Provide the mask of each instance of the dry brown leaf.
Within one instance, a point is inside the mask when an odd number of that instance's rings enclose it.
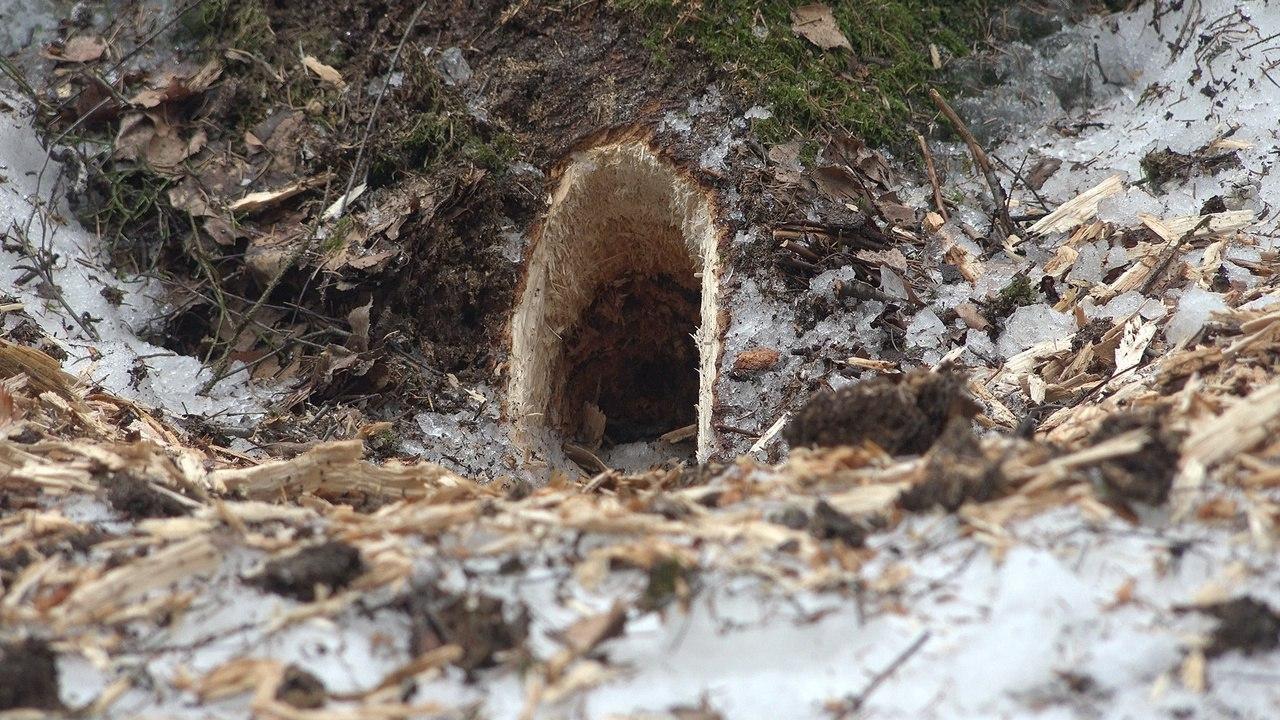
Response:
[[[810,4],[791,10],[792,28],[794,32],[824,50],[839,48],[852,49],[850,42],[840,29],[829,6],[822,4]]]
[[[324,82],[340,89],[347,86],[340,72],[331,66],[321,62],[313,56],[307,55],[302,60],[305,67],[316,75]]]
[[[222,69],[221,62],[215,59],[190,72],[167,72],[150,87],[141,91],[129,100],[131,104],[145,108],[154,108],[164,103],[184,99],[203,92],[220,76]]]
[[[308,184],[303,181],[298,181],[275,190],[262,191],[251,193],[232,203],[228,208],[232,212],[249,214],[275,206],[286,200],[295,196],[308,188]]]
[[[735,360],[733,368],[735,372],[744,373],[762,372],[773,368],[779,362],[781,355],[777,349],[763,347],[748,348],[740,353]]]
[[[347,342],[348,347],[359,352],[367,350],[369,346],[370,316],[373,302],[372,297],[367,304],[356,308],[347,315],[348,322],[352,329],[352,333]]]
[[[989,321],[982,315],[974,304],[969,302],[959,303],[955,308],[956,313],[965,323],[970,328],[976,330],[984,330],[990,326]]]
[[[98,60],[105,54],[107,47],[106,41],[98,35],[73,37],[60,47],[52,45],[45,47],[40,54],[44,57],[62,62],[75,63],[86,63]]]
[[[560,633],[558,639],[576,654],[583,655],[590,652],[602,642],[622,634],[626,619],[626,607],[620,603],[615,603],[610,610],[604,613],[580,619]]]

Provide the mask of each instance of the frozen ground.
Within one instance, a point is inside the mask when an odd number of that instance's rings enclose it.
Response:
[[[870,544],[877,559],[853,574],[825,573],[826,592],[771,590],[749,575],[717,572],[705,575],[687,613],[671,606],[661,613],[629,611],[623,636],[599,648],[608,662],[584,684],[538,704],[529,700],[533,681],[512,670],[480,670],[469,683],[457,669],[423,682],[405,699],[412,704],[480,708],[481,718],[629,717],[704,704],[727,718],[825,718],[861,698],[861,718],[1268,718],[1280,700],[1280,654],[1246,657],[1233,653],[1212,660],[1206,676],[1199,663],[1214,622],[1182,607],[1244,594],[1278,604],[1276,559],[1246,534],[1158,522],[1142,527],[1095,518],[1073,506],[1008,526],[996,536],[968,537],[954,518],[924,517],[909,520]],[[197,598],[174,626],[149,631],[112,652],[110,667],[95,667],[92,658],[63,657],[64,699],[75,706],[92,699],[125,668],[149,681],[119,697],[106,717],[243,717],[243,699],[193,704],[193,693],[174,687],[201,678],[232,660],[253,657],[295,664],[320,678],[332,694],[366,692],[412,658],[403,648],[410,629],[405,613],[387,605],[399,583],[345,598],[323,616],[239,581],[259,570],[261,552],[241,547],[225,553],[208,573],[179,585]],[[584,583],[591,556],[630,543],[596,533],[577,539],[554,532],[540,538],[538,547],[515,553],[529,570],[513,575],[493,572],[511,556],[486,552],[484,533],[428,545],[408,541],[393,554],[412,563],[412,577],[497,597],[532,614],[530,648],[539,659],[557,654],[554,632],[610,608],[616,599],[630,606],[645,589],[643,573],[611,572],[600,585]],[[727,545],[701,551],[711,565],[744,564]],[[560,564],[561,552],[580,544],[588,556],[573,573]],[[110,517],[110,512],[85,506],[79,517]],[[361,543],[372,558],[382,541]],[[336,531],[341,525],[317,521],[316,527]]]

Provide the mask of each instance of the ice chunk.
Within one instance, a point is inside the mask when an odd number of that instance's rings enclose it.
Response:
[[[1068,276],[1068,280],[1078,280],[1096,284],[1102,282],[1103,276],[1103,262],[1110,248],[1106,242],[1096,242],[1084,246],[1079,249],[1079,254]]]
[[[889,295],[904,299],[910,298],[904,282],[898,274],[888,267],[881,267],[881,287],[882,291]]]
[[[974,364],[984,364],[990,360],[995,354],[995,345],[990,338],[986,331],[973,330],[969,330],[965,337],[965,343],[967,351],[978,361]]]
[[[1101,308],[1100,314],[1113,320],[1129,316],[1138,311],[1146,301],[1146,297],[1136,291],[1129,291],[1116,296]]]
[[[465,85],[472,78],[472,70],[464,57],[461,49],[457,47],[452,47],[443,51],[436,64],[438,72],[446,85],[455,86]]]
[[[1178,302],[1177,309],[1165,328],[1165,336],[1170,344],[1177,344],[1186,341],[1200,331],[1213,312],[1228,308],[1221,294],[1207,291],[1199,288],[1191,288],[1183,293]]]
[[[1161,201],[1139,187],[1130,187],[1124,192],[1105,199],[1098,206],[1098,218],[1107,222],[1113,222],[1123,226],[1136,226],[1140,224],[1139,215],[1144,213],[1158,216],[1165,212],[1164,205]]]
[[[1125,266],[1129,263],[1129,258],[1126,249],[1120,245],[1114,245],[1107,253],[1104,264],[1104,271],[1108,271]]]
[[[919,312],[906,329],[906,341],[909,346],[924,349],[936,349],[940,343],[946,330],[945,326],[932,309],[926,308]]]
[[[1008,358],[1035,345],[1052,340],[1068,337],[1076,331],[1074,319],[1068,314],[1059,312],[1044,304],[1037,304],[1019,307],[1006,321],[1005,328],[996,345],[997,352],[1004,358]]]
[[[1242,309],[1257,310],[1265,310],[1273,307],[1280,303],[1280,295],[1272,294],[1268,294],[1257,298],[1240,306]]]
[[[817,296],[830,300],[835,300],[835,286],[837,282],[850,282],[856,277],[856,273],[852,265],[840,268],[825,271],[813,277],[809,282],[810,292]]]

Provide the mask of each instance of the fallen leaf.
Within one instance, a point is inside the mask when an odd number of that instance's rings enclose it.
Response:
[[[98,60],[103,56],[107,48],[107,43],[101,37],[94,35],[88,36],[79,36],[72,38],[60,47],[52,45],[45,47],[42,51],[42,56],[62,62],[75,63],[85,63]]]
[[[343,214],[350,205],[364,193],[367,187],[367,183],[361,183],[353,188],[347,193],[331,204],[323,213],[323,218],[331,220],[336,219]]]
[[[361,352],[369,349],[370,315],[373,302],[371,298],[368,303],[353,310],[346,316],[353,333],[347,340],[347,346],[353,350]]]
[[[810,4],[791,10],[792,28],[794,32],[824,50],[839,48],[852,49],[850,42],[840,29],[829,6],[822,4]]]
[[[169,125],[162,113],[133,113],[123,119],[114,143],[113,156],[119,160],[144,161],[160,172],[170,171],[185,160],[202,150],[208,140],[204,130],[197,130],[189,139],[182,139],[175,127]]]
[[[622,634],[626,619],[626,607],[620,603],[615,603],[608,612],[583,618],[575,622],[559,634],[559,640],[578,655],[589,653],[602,642]]]
[[[834,165],[820,166],[814,170],[814,178],[821,189],[834,199],[841,201],[850,201],[865,200],[865,195],[852,173],[846,167]]]
[[[965,323],[969,328],[980,331],[984,330],[990,326],[989,321],[981,314],[973,303],[965,302],[957,305],[955,308],[956,313]]]
[[[1055,158],[1040,158],[1030,169],[1027,176],[1027,185],[1034,190],[1039,190],[1044,184],[1062,165],[1062,160]]]
[[[306,190],[309,184],[303,182],[295,182],[278,189],[251,193],[232,203],[228,208],[231,212],[244,213],[253,213],[276,205]]]
[[[594,450],[600,446],[607,424],[607,417],[595,403],[584,402],[582,418],[578,432],[578,437],[589,450]]]
[[[762,372],[771,369],[777,365],[781,356],[778,350],[765,347],[756,347],[745,350],[739,354],[735,360],[733,368],[735,372],[744,373]]]
[[[332,85],[340,89],[345,87],[345,83],[340,72],[331,66],[323,63],[313,56],[308,55],[304,57],[302,61],[305,67],[314,73],[324,82]]]
[[[221,61],[213,60],[190,72],[168,72],[161,76],[159,80],[150,87],[139,92],[130,99],[131,104],[145,108],[153,108],[165,103],[184,99],[203,92],[220,76],[222,69]]]
[[[871,250],[861,250],[855,253],[855,257],[868,263],[889,267],[904,273],[908,270],[907,259],[899,249],[893,248],[886,250],[875,251]]]

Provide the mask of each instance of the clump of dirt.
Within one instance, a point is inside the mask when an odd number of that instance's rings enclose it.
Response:
[[[1140,165],[1152,190],[1159,192],[1165,184],[1176,179],[1185,180],[1195,175],[1213,175],[1222,170],[1241,166],[1236,150],[1222,151],[1214,151],[1207,147],[1198,149],[1189,154],[1180,153],[1167,148],[1153,150],[1142,158]]]
[[[476,670],[494,666],[500,661],[497,654],[522,648],[528,636],[529,620],[528,608],[520,606],[512,619],[508,619],[508,607],[503,600],[483,594],[453,594],[431,585],[415,587],[404,599],[401,606],[411,621],[410,652],[415,656],[448,644],[455,644],[463,649],[463,655],[455,664],[469,674]]]
[[[1217,656],[1233,650],[1238,650],[1245,654],[1265,653],[1280,648],[1280,616],[1267,604],[1248,595],[1232,600],[1198,608],[1202,612],[1217,618],[1220,622],[1214,632],[1206,654],[1211,657]]]
[[[929,450],[952,418],[973,418],[979,409],[965,391],[965,378],[956,372],[916,370],[899,379],[881,377],[844,387],[837,391],[824,390],[810,398],[783,432],[791,447],[822,447],[860,444],[869,440],[891,454],[921,454]]]
[[[275,699],[293,707],[301,709],[314,709],[323,707],[327,699],[327,690],[323,682],[316,676],[294,665],[290,665],[285,669],[282,681],[276,692]]]
[[[63,707],[59,697],[59,686],[55,652],[45,640],[29,638],[23,641],[0,644],[0,701],[0,712],[20,708],[55,710]]]
[[[145,480],[129,473],[110,473],[101,481],[107,492],[107,500],[111,507],[129,519],[133,520],[155,518],[176,517],[188,514],[188,508],[174,498],[155,489]]]
[[[295,554],[268,562],[260,576],[251,581],[269,592],[307,602],[316,600],[316,586],[322,586],[331,592],[343,588],[364,572],[365,567],[358,549],[342,541],[329,541],[322,544],[306,548]]]
[[[1138,452],[1100,462],[1095,468],[1108,494],[1123,501],[1140,502],[1152,505],[1160,505],[1167,501],[1177,469],[1181,434],[1166,428],[1157,408],[1144,409],[1113,414],[1105,419],[1089,441],[1096,444],[1133,430],[1143,429],[1149,432],[1150,438]]]
[[[839,540],[851,547],[860,547],[864,545],[867,531],[846,514],[840,512],[824,500],[819,500],[816,504],[812,515],[809,521],[809,531],[816,538],[822,540]]]
[[[45,537],[33,547],[29,544],[11,544],[7,547],[0,548],[0,586],[8,587],[26,567],[36,560],[58,555],[69,557],[86,553],[96,544],[113,538],[113,535],[94,528],[70,527],[61,532]]]
[[[906,511],[919,512],[938,507],[952,513],[966,502],[985,502],[1003,495],[1004,478],[997,464],[990,463],[984,454],[977,438],[967,420],[954,419],[947,426],[942,436],[930,451],[924,471],[924,479],[901,494],[898,503]]]

